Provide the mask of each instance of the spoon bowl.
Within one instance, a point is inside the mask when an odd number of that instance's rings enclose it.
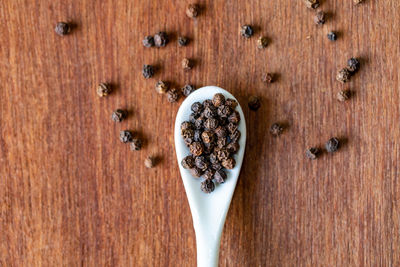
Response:
[[[226,90],[215,86],[207,86],[196,90],[187,97],[181,105],[177,114],[175,124],[175,145],[178,164],[188,200],[191,212],[196,236],[197,252],[197,267],[211,267],[218,266],[220,239],[228,210],[238,179],[242,163],[245,150],[246,138],[246,125],[243,112],[239,103],[236,109],[240,115],[241,119],[238,125],[238,130],[242,133],[239,141],[240,149],[235,155],[236,166],[230,170],[226,170],[227,178],[223,184],[216,184],[215,189],[212,193],[208,194],[201,191],[200,186],[203,178],[196,178],[191,175],[189,170],[185,169],[181,166],[182,159],[190,153],[181,136],[180,131],[181,122],[188,121],[191,113],[191,105],[195,102],[202,102],[207,99],[212,99],[215,94],[219,93],[223,94],[226,98],[237,99]]]

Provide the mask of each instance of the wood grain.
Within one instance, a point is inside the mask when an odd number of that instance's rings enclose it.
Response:
[[[330,13],[326,24],[318,28],[313,22],[314,11],[305,8],[301,1],[200,1],[202,12],[196,21],[185,17],[186,1],[156,0],[151,1],[81,0],[56,1],[2,0],[0,7],[0,266],[196,266],[195,238],[190,213],[175,157],[173,138],[173,123],[179,104],[170,104],[152,89],[158,79],[167,80],[180,87],[189,82],[197,86],[218,85],[232,92],[245,108],[249,95],[262,96],[262,106],[257,113],[244,109],[249,128],[245,160],[222,237],[220,266],[399,266],[400,130],[400,73],[400,6],[397,0],[377,1],[369,0],[355,7],[351,1],[323,0],[320,9]],[[312,161],[305,158],[304,151],[309,146],[322,146],[333,135],[347,140],[338,153]],[[342,85],[335,81],[335,74],[351,56],[361,58],[361,69],[348,84]],[[119,130],[132,129],[146,138],[146,145],[142,151],[132,152],[118,140]],[[161,49],[145,49],[141,43],[143,36],[165,30],[172,36],[170,44]],[[102,81],[112,82],[116,89],[109,97],[100,99],[95,92],[95,85]],[[76,25],[70,35],[61,37],[53,33],[56,21],[69,21]],[[109,117],[115,108],[128,108],[131,112],[129,119],[120,124],[113,123]],[[246,41],[239,36],[238,29],[243,23],[256,26],[256,36]],[[272,138],[268,132],[269,126],[276,121],[288,124],[283,136]],[[157,75],[149,80],[142,79],[141,68],[144,63],[158,65]],[[338,103],[334,97],[340,89],[352,89],[356,95],[346,103]],[[155,169],[145,169],[143,162],[148,154],[158,155],[162,160]],[[179,63],[185,56],[197,61],[193,71],[183,73]],[[260,76],[265,71],[279,74],[279,79],[271,85],[262,84]],[[259,34],[268,36],[272,43],[264,50],[256,50],[256,38]],[[192,39],[188,47],[180,48],[175,40],[179,34]],[[330,42],[325,35],[331,30],[339,31],[338,41]]]

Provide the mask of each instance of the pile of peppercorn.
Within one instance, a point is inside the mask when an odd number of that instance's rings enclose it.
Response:
[[[240,147],[238,142],[242,133],[238,130],[238,125],[240,121],[240,113],[234,110],[238,104],[234,99],[227,99],[220,93],[214,95],[213,99],[206,99],[203,103],[197,102],[193,103],[191,107],[192,112],[189,117],[189,121],[184,121],[181,125],[181,135],[185,143],[189,148],[190,154],[182,160],[181,165],[186,169],[190,169],[191,174],[197,178],[204,176],[205,180],[201,184],[201,190],[206,193],[211,193],[215,188],[214,181],[219,184],[224,183],[227,177],[224,169],[234,169],[236,162],[232,155],[237,153]]]

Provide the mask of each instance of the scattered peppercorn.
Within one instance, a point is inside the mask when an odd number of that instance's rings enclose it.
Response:
[[[214,191],[215,187],[214,183],[211,179],[208,179],[204,180],[201,184],[201,190],[205,193],[210,193]]]
[[[256,96],[250,96],[248,103],[248,107],[251,108],[249,109],[255,111],[259,109],[261,104],[260,102],[260,98]]]
[[[249,25],[243,25],[240,30],[240,34],[244,37],[246,38],[250,38],[253,34],[253,30],[251,26]]]
[[[337,100],[341,102],[343,102],[347,100],[351,97],[351,92],[348,90],[342,90],[337,93]]]
[[[146,36],[142,41],[143,46],[146,47],[150,47],[154,46],[154,40],[153,36]]]
[[[189,59],[188,58],[184,58],[181,63],[182,67],[185,71],[191,70],[193,66],[193,62]]]
[[[329,139],[327,143],[325,145],[327,152],[331,153],[335,152],[339,149],[340,143],[338,139],[334,137],[330,139]]]
[[[276,123],[275,123],[271,125],[270,129],[270,133],[274,136],[278,136],[283,132],[283,128],[280,124]]]
[[[158,32],[158,33],[154,35],[154,43],[156,47],[165,47],[169,41],[168,36],[165,32]]]
[[[336,79],[340,82],[344,83],[348,82],[351,76],[351,75],[350,71],[346,68],[342,68],[344,69],[339,70],[337,74]]]
[[[317,158],[319,154],[319,149],[314,147],[312,147],[306,150],[306,154],[307,158],[311,159],[313,160]]]
[[[167,93],[168,89],[169,89],[167,83],[166,83],[162,81],[158,81],[157,83],[156,81],[155,88],[156,92],[160,94],[164,94]]]
[[[55,31],[58,35],[62,36],[66,35],[70,32],[71,28],[69,24],[65,22],[59,22],[56,24]]]
[[[183,36],[179,36],[178,38],[178,42],[179,46],[185,46],[187,45],[189,40],[185,37]]]
[[[360,65],[359,61],[355,58],[351,58],[347,61],[348,69],[349,71],[353,73],[357,72],[359,70],[360,66]]]
[[[120,131],[120,141],[123,143],[127,143],[132,141],[133,139],[133,135],[131,131],[127,130],[122,130],[124,131]]]
[[[272,73],[264,73],[262,76],[262,81],[265,83],[272,83],[274,81],[274,77]]]
[[[155,163],[155,158],[153,156],[149,156],[145,159],[144,163],[146,168],[152,168],[154,167],[156,162]]]
[[[100,97],[104,97],[108,95],[111,91],[112,89],[110,85],[106,83],[100,83],[97,88],[97,93]]]
[[[126,118],[127,114],[126,110],[118,109],[113,112],[111,117],[114,122],[121,122]]]
[[[179,91],[174,88],[170,89],[167,93],[167,98],[170,103],[174,103],[175,102],[179,99]]]
[[[186,10],[186,15],[190,18],[196,18],[198,16],[199,10],[199,6],[196,4],[189,4]]]
[[[145,78],[147,79],[151,78],[154,74],[154,70],[153,66],[149,65],[143,65],[142,73],[144,77]]]
[[[143,143],[141,139],[133,139],[130,144],[130,149],[133,151],[137,151],[141,150]]]
[[[257,46],[259,49],[263,49],[263,48],[267,47],[268,43],[268,38],[264,36],[260,36],[257,41]]]
[[[308,8],[316,9],[319,5],[319,0],[304,0],[304,2]]]
[[[322,11],[318,11],[315,15],[314,20],[315,24],[319,25],[323,25],[325,22],[325,13]]]
[[[189,95],[194,91],[195,91],[195,90],[194,86],[188,84],[186,85],[185,86],[181,88],[182,94],[187,97]]]
[[[337,34],[334,32],[329,32],[327,35],[327,36],[330,41],[336,41],[337,39]]]

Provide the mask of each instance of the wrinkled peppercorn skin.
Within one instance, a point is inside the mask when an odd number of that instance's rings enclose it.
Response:
[[[327,143],[326,142],[325,147],[327,151],[327,152],[331,153],[335,152],[339,149],[340,145],[340,143],[339,139],[338,139],[334,137],[330,139],[329,139]]]
[[[201,190],[205,193],[210,193],[214,191],[215,187],[215,186],[212,180],[211,179],[208,179],[204,180],[201,184]]]

